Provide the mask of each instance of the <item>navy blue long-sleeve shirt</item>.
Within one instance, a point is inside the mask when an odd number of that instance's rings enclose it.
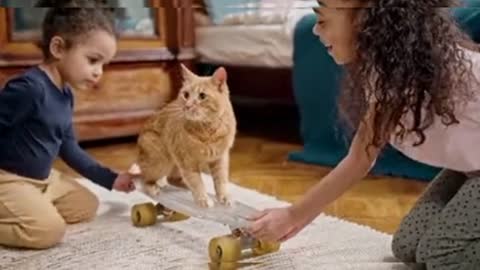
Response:
[[[90,157],[78,144],[75,137],[72,123],[74,98],[71,90],[67,87],[60,89],[51,81],[47,74],[37,67],[32,67],[22,74],[10,80],[0,92],[0,169],[29,178],[40,180],[48,178],[55,159],[59,157],[81,175],[106,188],[111,189],[117,174],[109,169],[104,167]]]

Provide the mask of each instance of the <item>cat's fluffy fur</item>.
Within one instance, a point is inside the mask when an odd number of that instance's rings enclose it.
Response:
[[[236,130],[236,120],[230,100],[227,82],[227,74],[224,68],[217,69],[213,75],[208,77],[199,77],[182,65],[184,83],[176,99],[167,105],[152,117],[146,124],[140,134],[138,140],[139,154],[137,162],[141,171],[145,191],[155,196],[167,177],[173,175],[179,175],[191,192],[196,203],[201,206],[208,207],[213,205],[213,201],[207,196],[205,188],[201,179],[201,172],[208,168],[213,177],[217,201],[227,205],[231,203],[227,188],[229,177],[229,154],[234,141]]]

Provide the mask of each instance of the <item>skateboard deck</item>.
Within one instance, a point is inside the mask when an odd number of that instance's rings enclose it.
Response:
[[[230,227],[231,230],[245,228],[248,224],[248,217],[257,212],[257,210],[247,205],[238,202],[234,202],[229,206],[224,205],[217,202],[213,194],[207,194],[215,204],[209,208],[198,206],[194,201],[190,190],[172,185],[169,184],[161,188],[159,193],[156,197],[150,197],[164,207],[187,216],[199,218],[221,223]]]
[[[158,203],[157,204],[149,203],[137,204],[132,207],[131,218],[134,225],[138,227],[143,227],[155,224],[158,216],[162,216],[168,221],[181,221],[190,217],[194,217],[219,223],[229,226],[231,233],[223,236],[216,237],[210,240],[208,248],[209,257],[214,262],[228,263],[237,261],[242,257],[243,251],[248,250],[255,256],[262,255],[278,251],[281,244],[274,242],[267,242],[256,239],[246,233],[243,229],[249,224],[248,217],[259,211],[239,202],[232,202],[231,206],[226,206],[219,203],[214,199],[215,195],[207,194],[214,201],[214,205],[208,208],[199,206],[195,203],[192,194],[188,189],[175,186],[169,184],[161,188],[158,195],[153,197],[145,194]]]

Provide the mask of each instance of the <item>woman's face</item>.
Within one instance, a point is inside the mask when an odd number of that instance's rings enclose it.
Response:
[[[330,54],[334,59],[336,63],[340,65],[349,63],[353,61],[356,54],[355,50],[356,30],[355,23],[360,4],[358,0],[318,0],[319,7],[313,9],[317,15],[317,22],[313,29],[314,34],[318,36],[320,40],[325,46]]]

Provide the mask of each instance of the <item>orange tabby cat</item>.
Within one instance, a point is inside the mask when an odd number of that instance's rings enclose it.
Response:
[[[156,195],[168,176],[179,173],[186,185],[192,193],[195,202],[202,207],[209,207],[213,205],[213,201],[207,196],[206,190],[201,179],[202,168],[208,168],[212,174],[217,199],[220,203],[230,205],[230,200],[227,191],[227,186],[229,179],[229,153],[234,141],[236,130],[236,120],[230,100],[227,82],[227,74],[224,68],[217,69],[211,77],[199,77],[182,65],[182,70],[184,82],[177,98],[162,109],[147,122],[138,139],[139,154],[138,159],[138,164],[142,173],[144,190],[151,195]]]

